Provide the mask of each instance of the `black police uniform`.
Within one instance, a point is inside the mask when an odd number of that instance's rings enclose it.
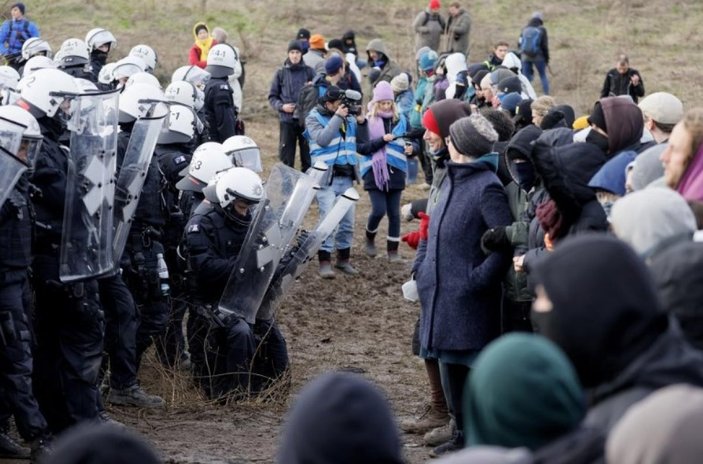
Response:
[[[66,187],[67,154],[57,142],[64,128],[57,118],[42,117],[38,119],[44,139],[31,181],[39,190],[31,199],[36,213],[34,244],[34,255],[32,265],[35,296],[35,328],[37,340],[34,386],[41,410],[53,432],[59,432],[81,421],[96,418],[98,391],[96,386],[102,357],[104,322],[98,296],[97,281],[93,279],[73,284],[62,284],[59,279],[59,259]]]
[[[187,279],[185,274],[186,264],[178,255],[178,248],[188,217],[179,207],[179,190],[174,186],[182,177],[178,174],[188,166],[192,157],[188,144],[161,144],[156,147],[154,155],[157,159],[165,182],[163,196],[168,212],[168,217],[164,229],[163,242],[165,250],[165,259],[169,270],[171,286],[171,315],[166,331],[160,338],[156,346],[159,359],[168,366],[173,366],[180,361],[186,360],[185,341],[183,334],[183,320],[188,307]]]
[[[274,322],[257,321],[253,327],[241,318],[233,315],[222,317],[217,313],[217,304],[236,262],[237,256],[245,239],[251,218],[236,219],[225,213],[219,205],[214,205],[202,214],[195,214],[187,224],[184,236],[184,243],[195,282],[195,302],[197,310],[193,318],[189,319],[189,341],[196,379],[210,397],[217,398],[232,392],[239,393],[258,393],[272,380],[280,376],[288,367],[288,356],[285,340]]]
[[[162,289],[159,277],[157,254],[166,254],[162,241],[162,229],[166,222],[167,211],[162,197],[163,181],[157,157],[153,156],[148,169],[126,245],[122,261],[124,279],[133,295],[139,311],[139,322],[136,337],[137,370],[140,363],[142,355],[151,344],[154,337],[162,335],[168,323],[170,314],[170,299],[168,294],[170,288]],[[118,165],[122,162],[128,144],[132,124],[123,124],[118,139]]]
[[[45,436],[47,429],[47,423],[40,410],[32,388],[32,370],[33,372],[31,313],[31,292],[28,279],[28,269],[31,263],[31,221],[28,192],[29,182],[24,175],[14,189],[0,211],[0,388],[4,397],[3,408],[14,414],[19,433],[25,441],[30,441]]]
[[[204,107],[206,111],[211,140],[217,142],[222,143],[230,137],[236,135],[235,130],[237,115],[233,99],[233,91],[228,81],[228,77],[218,78],[213,77],[208,82],[205,89],[205,103]]]
[[[91,75],[89,80],[97,85],[99,82],[99,75],[102,68],[107,63],[108,53],[94,48],[90,55],[90,65]]]

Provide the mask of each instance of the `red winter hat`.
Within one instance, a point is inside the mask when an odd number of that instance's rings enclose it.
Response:
[[[439,126],[433,113],[429,108],[424,114],[422,120],[422,124],[424,128],[441,136]]]
[[[429,5],[429,9],[433,10],[436,9],[441,9],[440,0],[430,0]]]

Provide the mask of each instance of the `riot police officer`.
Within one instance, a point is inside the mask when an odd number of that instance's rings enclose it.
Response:
[[[233,269],[252,220],[252,210],[262,200],[264,191],[261,180],[257,174],[245,168],[234,167],[220,174],[215,187],[218,202],[201,214],[195,214],[189,221],[184,234],[184,248],[195,283],[195,303],[197,310],[189,323],[189,340],[196,379],[209,397],[220,398],[232,392],[236,395],[256,394],[266,387],[269,381],[280,376],[288,367],[288,357],[285,341],[274,321],[258,321],[252,326],[237,314],[230,314],[218,308],[218,302]]]
[[[0,106],[0,124],[2,135],[0,139],[1,190],[9,189],[0,193],[0,385],[4,397],[3,408],[14,415],[18,430],[23,439],[31,444],[35,457],[45,446],[48,434],[48,427],[32,390],[32,374],[33,370],[31,312],[30,307],[31,291],[29,287],[28,270],[31,263],[31,212],[29,200],[29,183],[27,173],[22,174],[13,189],[8,179],[32,167],[41,143],[42,136],[36,119],[26,111],[16,106]],[[5,424],[0,424],[0,457],[25,458],[30,456],[4,432]],[[7,197],[5,203],[1,204],[3,196]],[[19,140],[21,135],[22,141],[18,151]],[[5,421],[10,417],[1,417]]]
[[[93,77],[90,66],[90,59],[88,47],[82,39],[72,38],[64,41],[57,53],[58,68],[70,75],[74,77],[93,81]]]
[[[97,84],[100,72],[107,62],[108,55],[117,43],[117,40],[111,32],[103,28],[92,28],[86,35],[85,39],[90,55],[90,62],[92,81]]]
[[[79,422],[97,418],[97,383],[103,347],[103,316],[98,298],[97,282],[93,279],[69,283],[61,282],[59,253],[61,249],[66,190],[75,186],[67,186],[68,160],[69,150],[59,145],[58,140],[66,128],[62,114],[69,107],[66,95],[78,95],[79,89],[72,77],[57,69],[39,69],[23,84],[17,105],[31,113],[37,120],[44,138],[31,181],[38,189],[31,199],[36,213],[32,269],[35,294],[35,327],[38,344],[35,354],[35,394],[52,432],[59,432]]]
[[[236,135],[235,130],[237,119],[237,113],[233,98],[233,91],[227,78],[234,73],[237,59],[234,51],[230,45],[224,44],[217,44],[208,52],[206,71],[212,75],[205,88],[205,106],[209,127],[211,140],[221,143],[231,136]]]

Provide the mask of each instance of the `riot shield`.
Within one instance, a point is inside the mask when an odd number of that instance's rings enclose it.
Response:
[[[21,143],[24,126],[0,117],[0,208],[1,208],[23,173],[28,169],[28,165],[17,156]]]
[[[113,255],[115,263],[118,266],[126,244],[134,215],[138,205],[140,195],[155,148],[167,115],[165,106],[163,106],[164,111],[156,111],[155,116],[138,119],[134,124],[117,179],[115,190]]]
[[[333,233],[339,223],[351,207],[359,199],[359,195],[354,188],[348,188],[343,195],[338,197],[333,207],[314,230],[310,232],[303,232],[298,236],[296,245],[283,257],[261,304],[256,319],[271,320],[281,300],[285,295],[294,281],[300,276],[307,265],[316,255],[324,240]]]
[[[219,304],[219,310],[224,313],[233,313],[253,324],[259,307],[282,256],[287,252],[314,197],[314,180],[309,176],[279,163],[274,166],[265,186],[265,195],[266,201],[259,205],[257,213],[257,221],[253,221]]]
[[[118,127],[118,90],[107,92],[95,92],[73,96],[68,127],[71,132],[67,176],[59,275],[61,281],[67,283],[93,278],[112,272],[114,265],[112,239],[113,235],[113,219],[114,181]]]

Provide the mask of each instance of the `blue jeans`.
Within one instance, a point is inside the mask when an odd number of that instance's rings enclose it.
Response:
[[[323,243],[319,250],[325,251],[330,253],[336,249],[339,250],[351,248],[352,244],[355,214],[355,205],[352,206],[342,219],[335,231]],[[342,194],[349,188],[353,186],[353,179],[349,177],[334,176],[332,184],[324,187],[317,191],[316,197],[318,202],[320,215],[321,220],[332,208],[336,198]]]
[[[537,68],[542,86],[544,95],[549,95],[549,80],[547,74],[547,65],[543,59],[535,61],[527,61],[523,59],[522,62],[522,74],[526,76],[529,81],[532,82],[534,77],[533,70],[533,64]]]

